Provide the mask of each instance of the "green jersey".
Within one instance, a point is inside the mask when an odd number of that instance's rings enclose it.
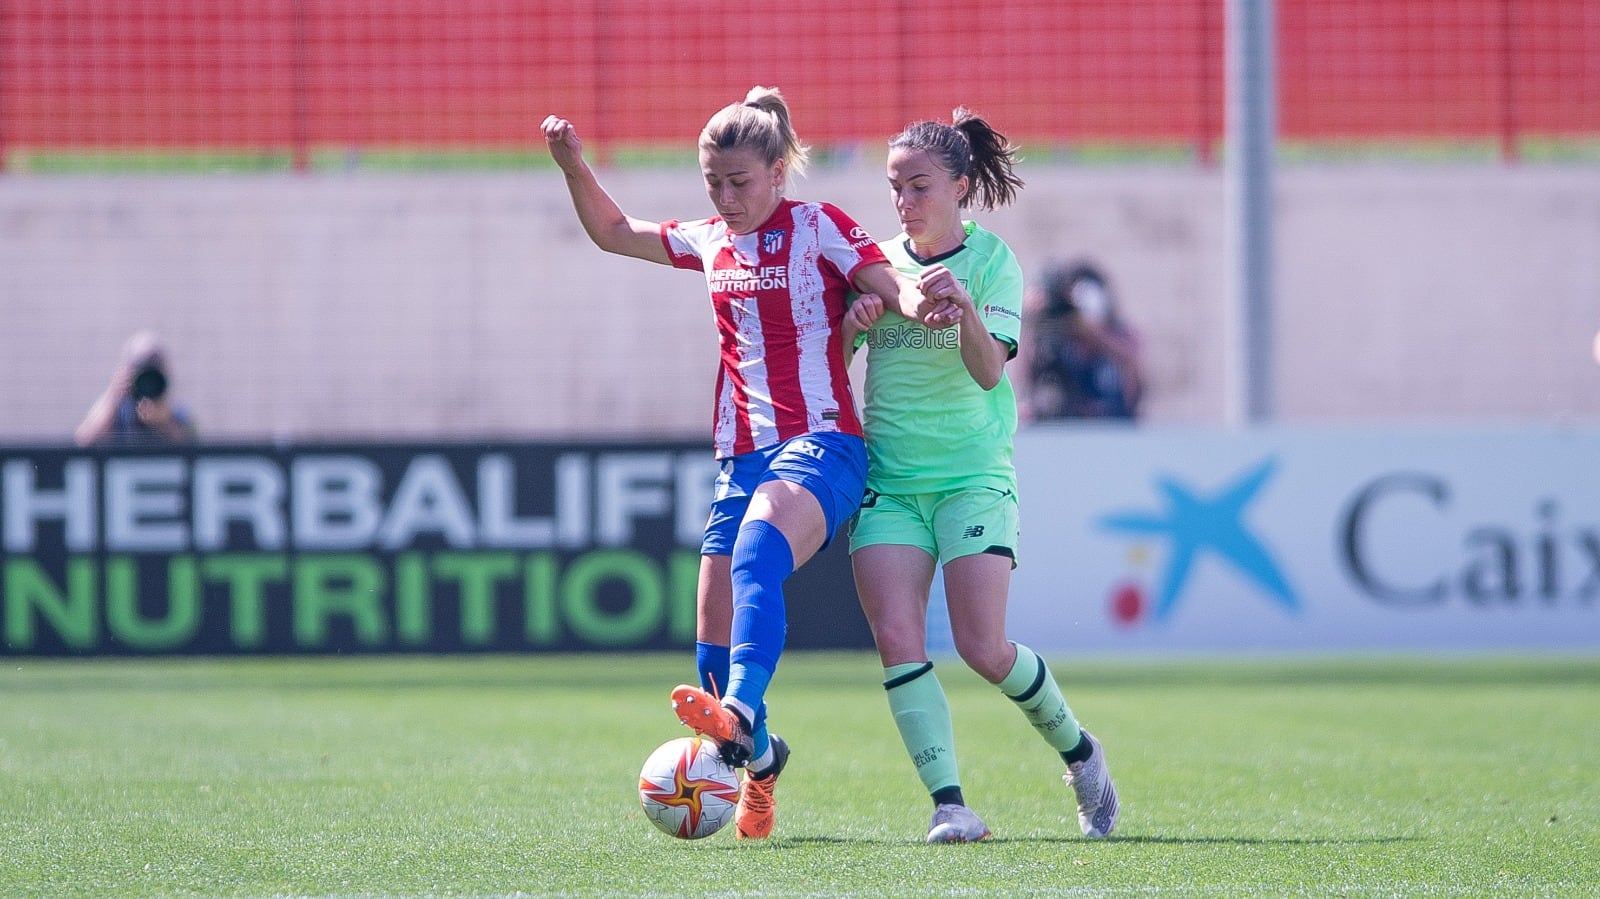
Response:
[[[1016,481],[1012,457],[1017,418],[1015,395],[1010,379],[1005,374],[993,389],[984,391],[967,370],[960,355],[958,327],[934,330],[887,309],[863,337],[869,349],[865,385],[865,431],[869,452],[868,489],[885,494],[942,492],[960,487],[985,487],[1015,491]],[[920,259],[913,254],[905,233],[880,245],[892,265],[914,279],[933,263],[943,263],[967,289],[989,333],[1017,348],[1024,297],[1022,270],[1010,248],[997,236],[971,221],[965,222],[966,240],[960,248],[935,259]]]

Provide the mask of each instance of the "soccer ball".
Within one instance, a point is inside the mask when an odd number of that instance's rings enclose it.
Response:
[[[716,833],[734,817],[740,789],[737,771],[723,762],[711,741],[696,736],[677,738],[664,743],[650,754],[639,773],[639,798],[646,816],[657,828],[672,836],[683,839],[700,839]]]

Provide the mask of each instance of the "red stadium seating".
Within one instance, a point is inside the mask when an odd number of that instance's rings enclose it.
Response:
[[[944,116],[958,103],[978,109],[1023,141],[1061,145],[1104,143],[1174,145],[1208,159],[1223,130],[1223,4],[1218,0],[941,0],[780,4],[731,14],[725,5],[585,0],[537,4],[518,0],[11,0],[0,4],[0,154],[65,152],[235,152],[277,154],[304,166],[318,153],[366,153],[397,149],[504,151],[537,147],[539,119],[555,110],[579,121],[596,147],[687,144],[710,113],[757,83],[782,86],[807,140],[824,146],[879,141],[911,119]],[[1589,0],[1278,0],[1279,131],[1287,141],[1487,141],[1514,155],[1521,140],[1600,137],[1600,6]]]

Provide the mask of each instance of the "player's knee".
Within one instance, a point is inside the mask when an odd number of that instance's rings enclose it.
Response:
[[[958,655],[969,668],[989,682],[998,684],[1006,677],[1014,660],[1009,642],[1003,639],[975,638],[954,634]]]
[[[913,661],[920,661],[926,654],[926,629],[911,622],[898,620],[868,621],[872,628],[874,642],[885,665],[900,664]]]

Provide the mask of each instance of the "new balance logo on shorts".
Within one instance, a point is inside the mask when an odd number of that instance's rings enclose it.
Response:
[[[983,525],[970,525],[963,530],[963,538],[973,538],[982,536],[985,530]]]

